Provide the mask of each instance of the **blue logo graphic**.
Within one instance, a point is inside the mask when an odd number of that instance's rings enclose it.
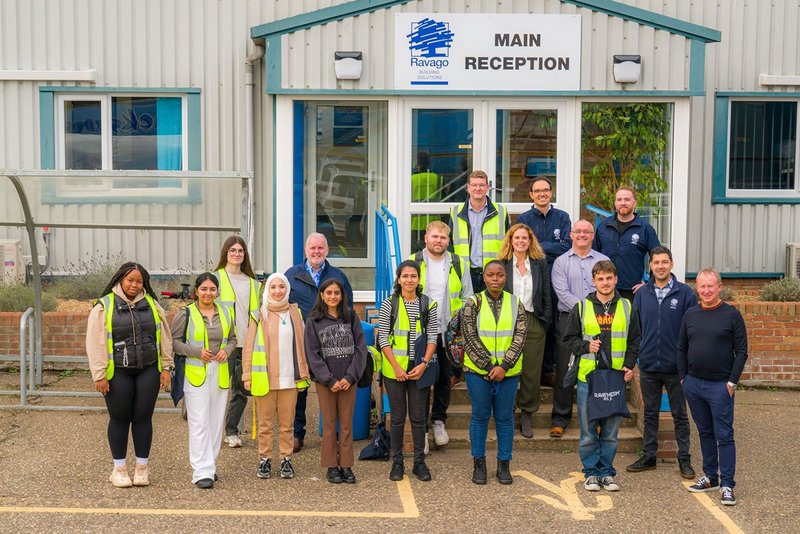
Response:
[[[411,52],[411,57],[433,58],[442,57],[449,57],[449,53],[454,34],[449,28],[449,23],[445,22],[439,22],[429,18],[426,18],[420,21],[412,23],[411,28],[412,32],[407,35],[409,42],[409,48]]]

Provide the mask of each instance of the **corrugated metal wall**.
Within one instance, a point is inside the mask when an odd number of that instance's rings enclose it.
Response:
[[[555,0],[526,0],[510,2],[498,2],[494,0],[477,0],[466,2],[443,0],[420,0],[285,35],[282,42],[284,54],[283,87],[293,89],[346,89],[381,90],[394,88],[394,15],[401,12],[582,14],[581,90],[619,90],[620,86],[613,81],[612,56],[616,54],[641,54],[644,67],[642,80],[635,84],[626,84],[626,90],[684,90],[688,88],[688,62],[690,42],[686,38],[601,13],[594,12]],[[336,50],[360,50],[364,52],[364,69],[358,81],[336,81],[333,58]]]

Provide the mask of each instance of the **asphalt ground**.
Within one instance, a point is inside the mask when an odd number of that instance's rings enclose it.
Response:
[[[674,462],[661,462],[656,470],[637,474],[625,473],[624,466],[636,460],[636,454],[619,454],[615,462],[622,491],[591,493],[583,490],[577,451],[565,449],[560,452],[516,450],[511,464],[515,484],[501,487],[491,476],[488,486],[476,486],[470,482],[472,463],[468,449],[433,450],[427,460],[433,474],[432,482],[421,482],[411,476],[399,484],[388,480],[390,462],[356,461],[357,485],[332,485],[326,481],[319,460],[315,393],[309,397],[309,432],[304,450],[294,456],[295,480],[259,480],[255,475],[258,459],[257,448],[247,433],[243,449],[222,448],[218,461],[219,481],[212,490],[200,490],[191,484],[186,423],[175,413],[155,414],[150,487],[120,489],[112,487],[107,478],[112,466],[106,438],[107,415],[103,412],[73,412],[0,410],[0,532],[90,532],[132,530],[143,532],[235,531],[356,532],[455,532],[584,532],[588,530],[611,532],[800,532],[800,500],[796,485],[800,471],[800,447],[795,436],[800,425],[800,391],[738,391],[735,421],[737,448],[737,507],[721,507],[717,492],[698,495],[688,493]],[[79,373],[50,380],[50,389],[86,389],[87,375]],[[697,434],[692,430],[695,469],[701,465]],[[16,376],[0,374],[0,389],[12,384]],[[33,403],[76,403],[44,397]],[[489,472],[495,469],[494,451],[489,449]],[[13,397],[3,397],[0,404],[13,404]],[[369,441],[356,442],[357,453]],[[129,466],[134,460],[130,446]]]

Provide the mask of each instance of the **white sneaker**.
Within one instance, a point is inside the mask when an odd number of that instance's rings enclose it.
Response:
[[[238,448],[242,447],[243,443],[241,439],[237,436],[235,435],[231,435],[233,436],[226,436],[225,440],[230,448]]]
[[[137,462],[135,469],[133,481],[133,486],[147,486],[150,484],[149,479],[149,471],[148,464],[138,464]]]
[[[119,467],[115,467],[112,472],[109,478],[110,482],[116,487],[121,488],[130,487],[132,486],[132,482],[129,476],[126,465]]]
[[[443,421],[434,421],[433,426],[434,441],[437,446],[446,446],[449,442],[449,436],[446,430],[445,425]]]
[[[427,455],[430,453],[429,441],[429,437],[427,431],[425,435],[424,450],[424,454]]]

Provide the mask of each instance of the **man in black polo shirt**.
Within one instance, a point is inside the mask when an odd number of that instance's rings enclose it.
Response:
[[[685,314],[681,327],[678,349],[678,370],[686,398],[699,434],[703,463],[704,476],[688,489],[692,492],[705,492],[719,489],[722,505],[736,505],[736,500],[733,492],[736,456],[733,427],[734,397],[737,384],[747,359],[747,336],[743,317],[737,309],[721,301],[720,296],[722,286],[720,273],[711,267],[700,270],[696,278],[696,286],[700,299],[700,306],[691,307]]]

